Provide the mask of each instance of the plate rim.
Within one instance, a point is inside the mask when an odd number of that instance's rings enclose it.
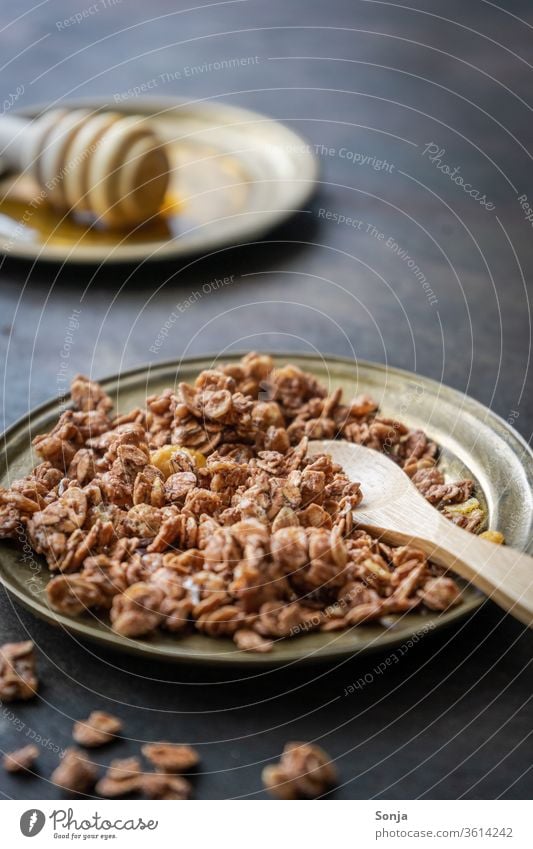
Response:
[[[111,631],[99,632],[88,622],[53,611],[46,603],[19,589],[4,569],[2,548],[0,548],[0,584],[28,610],[40,619],[77,636],[116,651],[170,663],[209,667],[251,669],[290,666],[294,664],[324,664],[379,652],[399,645],[423,627],[419,621],[415,630],[397,633],[391,627],[368,645],[349,647],[323,646],[306,654],[298,646],[303,644],[296,640],[292,650],[285,648],[282,656],[241,652],[224,654],[196,654],[178,651],[170,652],[164,647],[159,647],[150,641],[128,639]],[[435,379],[402,368],[360,358],[354,358],[320,352],[325,363],[335,362],[347,366],[357,366],[372,372],[393,373],[402,378],[416,378],[455,397],[475,411],[481,411],[521,447],[520,462],[529,480],[533,480],[533,449],[521,434],[499,415],[471,396]],[[193,371],[196,363],[220,359],[220,353],[208,353],[166,360],[156,363],[148,363],[105,376],[97,381],[103,386],[120,383],[122,379],[133,380],[137,377],[186,366]],[[15,421],[1,434],[2,446],[2,467],[9,468],[6,444],[17,436],[17,432],[27,430],[32,421],[39,421],[58,407],[60,399],[53,397],[38,405]],[[435,623],[424,635],[430,635],[468,617],[482,606],[487,599],[481,593],[464,601],[462,605],[439,615],[428,614],[423,624]],[[289,360],[294,357],[316,362],[318,355],[307,352],[284,351],[261,352],[278,359]],[[233,351],[224,355],[224,361],[238,360],[247,352]],[[533,539],[525,551],[533,550]],[[13,548],[11,540],[5,541]],[[63,409],[71,408],[69,403]]]
[[[269,210],[260,217],[261,221],[251,221],[242,233],[244,241],[238,243],[236,235],[214,236],[204,244],[192,245],[184,250],[178,248],[179,240],[167,240],[116,247],[77,246],[73,249],[58,245],[48,246],[43,254],[41,244],[15,243],[7,253],[0,238],[0,256],[17,261],[80,266],[129,265],[140,261],[154,263],[195,256],[199,254],[211,255],[225,248],[238,247],[257,241],[259,237],[284,224],[297,213],[291,210]],[[48,101],[27,105],[12,110],[14,115],[32,117],[49,108],[97,108],[108,107],[110,111],[120,111],[127,115],[162,113],[189,106],[193,108],[199,104],[201,110],[244,117],[250,120],[265,120],[280,127],[299,144],[307,149],[302,160],[307,172],[293,181],[301,190],[294,193],[293,202],[298,209],[315,193],[321,171],[319,159],[312,151],[312,146],[305,136],[295,131],[283,121],[252,109],[231,104],[213,102],[212,98],[190,98],[168,95],[151,97],[145,95],[134,99],[137,110],[125,108],[129,101],[111,104],[105,96],[93,97],[67,98],[56,103]]]

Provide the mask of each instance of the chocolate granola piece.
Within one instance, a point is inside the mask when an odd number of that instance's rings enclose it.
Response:
[[[76,616],[91,608],[104,605],[106,601],[106,596],[102,591],[101,584],[82,573],[74,573],[69,575],[61,575],[54,578],[47,584],[46,591],[50,605],[56,610],[66,614]]]
[[[26,641],[15,643],[6,643],[0,647],[0,701],[27,700],[35,696],[38,688],[38,680],[35,667],[35,660],[34,645],[32,641]]]
[[[199,756],[195,749],[190,746],[176,744],[165,742],[160,742],[143,745],[141,750],[144,755],[158,771],[165,773],[178,774],[189,771],[198,765],[199,761]]]
[[[196,618],[196,628],[210,636],[232,636],[239,627],[243,624],[244,618],[244,614],[242,610],[235,605],[223,605],[215,610],[203,613]]]
[[[87,412],[95,410],[105,413],[111,409],[113,405],[112,401],[99,384],[80,374],[74,377],[71,386],[71,395],[74,406],[81,411]]]
[[[298,602],[285,603],[278,600],[264,603],[260,608],[259,613],[253,627],[261,636],[268,637],[272,636],[279,637],[293,637],[303,633],[307,633],[318,628],[322,621],[322,611],[306,607]]]
[[[456,605],[460,602],[460,591],[455,581],[449,577],[443,576],[437,576],[439,577],[429,578],[418,592],[418,594],[426,606],[431,610],[442,611]]]
[[[308,438],[343,438],[386,452],[413,480],[416,486],[449,520],[476,532],[485,518],[469,481],[447,482],[436,466],[437,448],[424,433],[382,416],[374,401],[365,396],[342,402],[342,389],[323,386],[312,375],[291,364],[277,368],[271,357],[251,352],[238,363],[204,370],[193,382],[148,398],[145,409],[136,408],[109,419],[110,400],[101,386],[78,376],[72,386],[73,407],[63,412],[54,428],[34,441],[44,460],[33,472],[0,491],[0,536],[27,541],[59,576],[51,580],[46,591],[52,607],[74,617],[91,608],[109,609],[113,630],[128,637],[143,637],[162,629],[178,634],[193,628],[212,637],[231,638],[242,651],[270,651],[270,637],[293,637],[317,628],[330,631],[422,605],[435,610],[459,595],[456,585],[430,583],[441,574],[411,551],[386,546],[355,528],[353,512],[363,497],[360,488],[327,455],[308,456]],[[346,586],[363,586],[368,592],[342,606]],[[339,616],[329,613],[339,604]]]
[[[12,773],[25,772],[31,770],[32,767],[39,754],[39,748],[34,744],[30,744],[20,749],[4,755],[3,760],[3,766],[5,770]]]
[[[272,651],[273,645],[272,641],[261,637],[261,635],[254,631],[246,629],[240,629],[233,635],[233,639],[238,649],[242,651],[258,653],[267,653]]]
[[[505,538],[503,534],[497,530],[493,530],[489,529],[480,534],[480,538],[484,539],[498,545],[503,545],[505,542]]]
[[[108,713],[101,711],[92,711],[87,720],[75,722],[73,730],[73,737],[76,742],[81,745],[89,748],[102,746],[114,740],[122,728],[122,721]]]
[[[131,637],[144,636],[154,631],[163,619],[160,609],[164,596],[162,590],[155,586],[142,582],[131,585],[123,594],[115,596],[111,610],[111,619],[113,630],[124,636]]]
[[[148,799],[163,800],[186,800],[190,798],[192,790],[191,784],[181,776],[157,773],[144,773],[140,781],[140,787],[144,796]]]
[[[62,756],[59,764],[53,772],[51,776],[51,781],[58,786],[72,793],[83,793],[92,789],[97,779],[98,773],[97,767],[90,761],[85,753],[77,748],[72,747],[66,749]]]
[[[116,759],[112,761],[104,777],[97,782],[95,789],[99,795],[109,798],[118,798],[140,790],[142,785],[142,776],[141,765],[139,759],[135,757],[121,759]]]
[[[262,774],[264,786],[274,796],[280,799],[311,799],[320,797],[334,786],[337,782],[337,772],[330,759],[324,750],[313,744],[298,742],[289,742],[285,746],[279,763],[265,767]]]
[[[112,760],[107,771],[107,776],[112,779],[117,781],[124,780],[140,775],[142,772],[140,760],[136,757],[128,757],[130,758],[116,759]]]

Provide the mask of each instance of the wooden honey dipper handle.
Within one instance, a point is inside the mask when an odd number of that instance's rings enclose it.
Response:
[[[134,225],[150,218],[160,210],[168,186],[170,166],[165,148],[147,119],[110,112],[92,112],[80,109],[69,111],[63,109],[49,111],[33,121],[13,116],[5,116],[0,119],[0,152],[9,168],[31,174],[45,194],[46,200],[58,210],[91,213],[108,226],[119,227]]]

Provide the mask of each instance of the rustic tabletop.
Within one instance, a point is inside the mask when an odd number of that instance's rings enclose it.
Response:
[[[3,109],[83,95],[135,97],[135,90],[247,106],[281,120],[305,136],[316,152],[322,170],[317,195],[289,224],[260,243],[168,265],[84,269],[3,262],[0,271],[0,340],[3,367],[2,416],[5,427],[49,396],[62,395],[65,370],[101,376],[150,361],[236,349],[302,350],[355,356],[410,369],[442,381],[485,403],[529,439],[533,422],[533,396],[527,388],[531,328],[528,290],[532,267],[533,186],[530,49],[533,11],[528,0],[417,1],[409,6],[382,0],[228,0],[195,6],[189,2],[115,0],[20,2],[16,6],[1,0]],[[79,642],[27,614],[1,591],[0,642],[31,637],[38,644],[42,689],[36,702],[0,706],[0,749],[7,751],[38,737],[42,778],[1,776],[0,789],[7,798],[54,798],[58,790],[46,779],[70,738],[71,723],[97,707],[123,716],[128,739],[97,755],[103,763],[130,751],[146,738],[187,741],[199,747],[203,762],[194,786],[198,798],[261,797],[260,769],[291,739],[318,741],[337,761],[342,783],[334,798],[527,798],[533,789],[529,748],[532,634],[488,603],[461,627],[421,640],[383,672],[380,655],[325,668],[295,669],[241,678],[132,660]],[[154,354],[150,348],[177,303],[189,303]],[[232,282],[191,298],[207,282],[225,277]]]

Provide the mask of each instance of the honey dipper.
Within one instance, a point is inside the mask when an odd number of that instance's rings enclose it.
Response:
[[[32,175],[42,191],[41,196],[60,212],[72,211],[92,214],[106,225],[115,228],[134,225],[150,218],[160,210],[169,180],[169,163],[165,147],[146,118],[111,112],[96,112],[83,109],[56,109],[44,113],[33,121],[11,115],[0,118],[0,150],[8,168]]]

